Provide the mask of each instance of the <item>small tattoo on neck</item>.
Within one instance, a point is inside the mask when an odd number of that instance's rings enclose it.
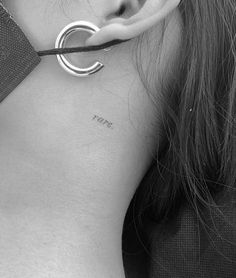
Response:
[[[92,120],[97,122],[102,125],[107,127],[108,128],[113,129],[113,123],[112,123],[101,117],[97,115],[94,115],[92,119]]]

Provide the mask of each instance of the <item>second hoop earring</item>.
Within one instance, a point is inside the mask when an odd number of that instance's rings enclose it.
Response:
[[[101,29],[97,27],[97,26],[90,22],[84,21],[77,21],[72,23],[71,23],[64,28],[63,29],[59,34],[56,40],[55,47],[56,48],[61,48],[65,47],[66,40],[67,40],[69,36],[75,32],[81,31],[85,31],[91,34],[93,34]],[[69,62],[63,54],[58,54],[57,57],[59,63],[62,67],[64,70],[73,75],[79,77],[86,77],[91,75],[101,70],[104,66],[101,62],[97,61],[91,66],[87,68],[80,68],[75,66]],[[104,49],[107,51],[110,49]]]

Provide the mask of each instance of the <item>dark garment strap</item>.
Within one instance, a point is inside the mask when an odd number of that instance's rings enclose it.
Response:
[[[28,40],[18,25],[16,24],[11,16],[0,2],[0,102],[4,100],[29,74],[36,66],[40,63],[41,59]]]

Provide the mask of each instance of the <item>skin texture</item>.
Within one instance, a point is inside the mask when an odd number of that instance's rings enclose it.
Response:
[[[70,76],[59,66],[55,57],[44,57],[38,67],[0,105],[0,219],[1,223],[0,232],[0,276],[5,278],[32,277],[36,278],[49,277],[66,278],[83,277],[124,277],[121,249],[122,226],[127,208],[136,189],[151,163],[155,151],[156,141],[160,137],[159,119],[162,104],[154,105],[146,93],[132,58],[135,41],[131,41],[115,47],[109,52],[102,51],[86,54],[73,54],[72,61],[80,60],[79,66],[87,66],[88,61],[101,60],[106,67],[96,75],[84,79]],[[73,21],[80,20],[88,20],[99,26],[106,18],[112,18],[117,10],[117,1],[106,0],[74,1],[59,2],[44,0],[11,0],[4,3],[24,31],[36,50],[53,48],[56,37],[62,28]],[[170,26],[164,49],[167,56],[163,57],[161,68],[166,66],[168,59],[174,59],[178,45],[180,18],[176,10],[170,17]],[[161,24],[155,28],[155,36],[151,34],[154,44],[161,37]],[[69,42],[78,44],[85,36],[81,34]],[[144,55],[148,55],[148,50],[144,50]]]

